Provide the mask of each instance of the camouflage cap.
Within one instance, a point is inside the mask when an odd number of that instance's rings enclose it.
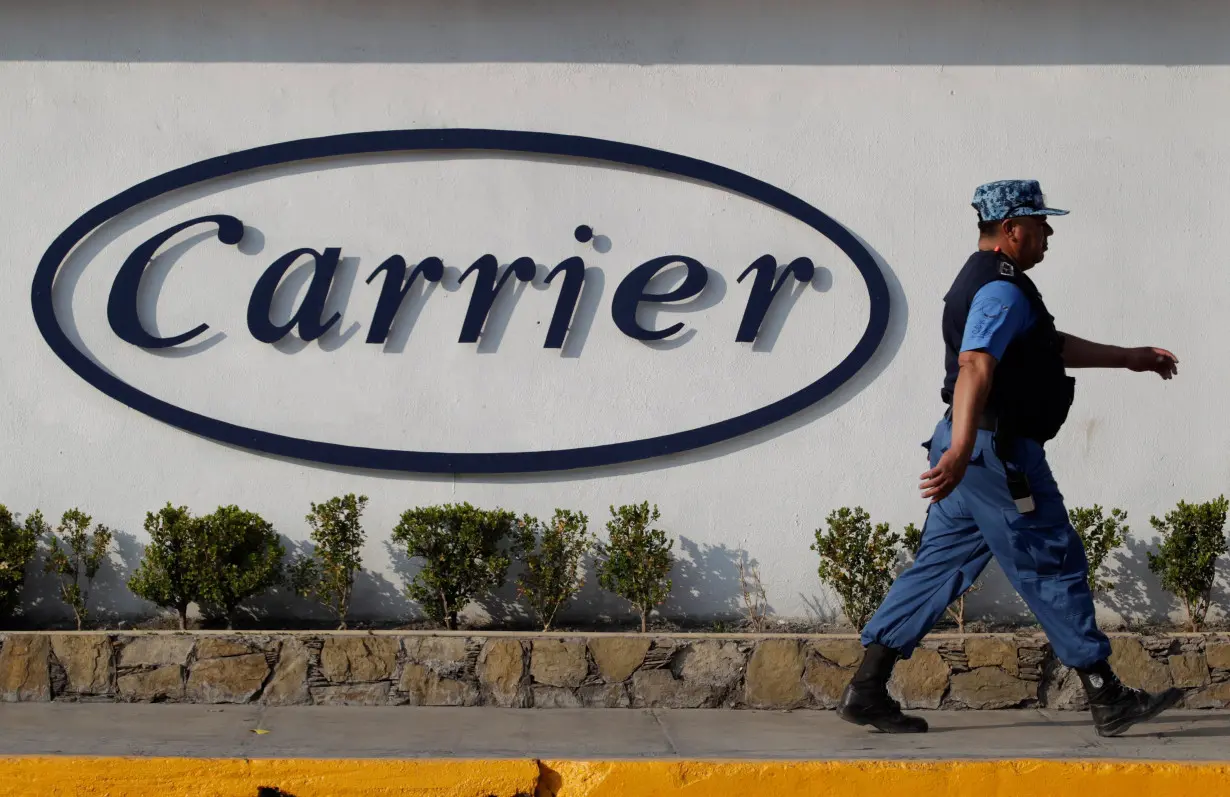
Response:
[[[1068,211],[1046,207],[1039,182],[1035,180],[1002,180],[981,185],[975,190],[972,205],[978,213],[980,222],[994,221],[1023,216],[1052,215],[1066,215]]]

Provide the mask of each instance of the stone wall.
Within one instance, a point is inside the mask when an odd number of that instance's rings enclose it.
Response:
[[[863,652],[852,638],[808,636],[757,637],[622,635],[339,633],[313,634],[109,633],[0,635],[0,701],[75,701],[448,706],[823,709],[832,708]],[[1085,709],[1078,679],[1054,659],[1043,636],[970,635],[929,638],[910,660],[899,664],[889,688],[907,709],[992,709],[1038,706],[1061,709]],[[1230,635],[1113,636],[1112,664],[1127,684],[1154,690],[1176,685],[1186,690],[1187,708],[1230,707]]]

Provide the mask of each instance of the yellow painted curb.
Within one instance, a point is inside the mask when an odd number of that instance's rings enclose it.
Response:
[[[447,797],[508,797],[534,794],[540,770],[535,760],[350,760],[137,758],[17,757],[0,759],[0,797],[61,795],[79,797],[290,797],[348,797],[352,795],[383,795]]]
[[[1230,794],[1230,763],[1087,761],[888,762],[880,761],[803,762],[617,761],[588,762],[516,760],[346,760],[15,757],[0,759],[0,797],[68,795],[87,797],[344,797],[351,795],[399,795],[410,797],[619,797],[771,795],[777,797],[878,797],[892,793],[929,794],[939,797],[1017,797],[1025,793],[1052,797],[1116,797],[1146,793],[1151,797],[1177,797],[1194,794]]]
[[[922,762],[850,761],[830,762],[655,762],[545,762],[539,797],[655,797],[659,795],[683,795],[687,797],[735,797],[739,795],[771,795],[775,797],[880,797],[897,794],[925,797],[1020,797],[1025,794],[1052,797],[1117,797],[1146,794],[1150,797],[1181,797],[1230,793],[1230,764],[1186,764],[1162,762],[1058,762],[1054,761]]]

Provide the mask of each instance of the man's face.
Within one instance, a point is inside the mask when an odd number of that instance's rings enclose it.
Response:
[[[1007,225],[1006,233],[1016,252],[1016,259],[1024,268],[1042,261],[1048,246],[1048,239],[1053,232],[1045,216],[1025,216],[1011,219]]]

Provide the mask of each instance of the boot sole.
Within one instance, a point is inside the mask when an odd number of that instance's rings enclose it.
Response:
[[[929,730],[924,721],[923,728],[915,729],[904,728],[875,720],[849,715],[839,710],[836,713],[839,718],[849,723],[862,727],[870,726],[881,732],[889,734],[905,734],[924,733]]]
[[[1169,690],[1166,699],[1162,701],[1151,711],[1143,715],[1119,722],[1105,728],[1095,726],[1096,734],[1103,737],[1112,737],[1119,736],[1136,724],[1154,719],[1164,711],[1172,707],[1182,700],[1184,693],[1180,690]]]

